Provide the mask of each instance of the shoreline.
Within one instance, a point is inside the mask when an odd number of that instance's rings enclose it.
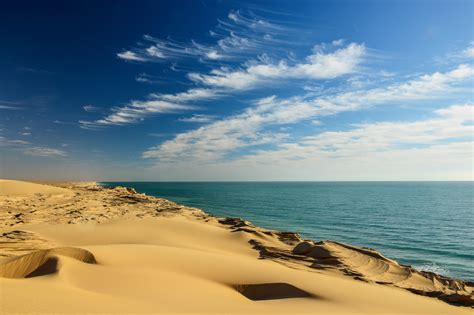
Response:
[[[297,231],[303,238],[319,240],[333,240],[361,247],[373,248],[401,264],[408,265],[418,270],[433,272],[446,277],[474,282],[473,274],[470,267],[472,259],[470,242],[462,235],[469,235],[469,192],[471,185],[443,183],[440,189],[436,184],[391,183],[385,184],[368,183],[367,185],[355,183],[330,184],[322,183],[237,183],[207,183],[199,184],[182,182],[178,183],[144,182],[105,182],[103,186],[127,186],[152,196],[163,198],[192,207],[196,207],[216,216],[227,217],[240,217],[252,222],[255,226],[284,231]],[[453,216],[446,217],[445,212],[448,208],[453,211]],[[459,197],[450,201],[449,195]]]
[[[309,276],[321,275],[332,277],[336,280],[342,279],[377,287],[387,287],[402,291],[409,291],[434,301],[438,299],[450,304],[464,307],[454,307],[459,310],[474,306],[472,295],[474,283],[457,279],[453,279],[430,272],[419,271],[409,266],[404,266],[372,249],[353,246],[339,242],[304,240],[298,233],[276,231],[258,227],[240,218],[220,218],[207,213],[200,209],[184,206],[165,199],[150,196],[136,192],[133,188],[121,187],[108,188],[96,183],[53,183],[48,184],[65,191],[54,192],[51,196],[62,196],[66,194],[73,199],[81,194],[94,204],[100,201],[102,208],[98,205],[96,210],[87,215],[88,208],[85,206],[80,215],[72,210],[64,213],[51,222],[51,216],[37,218],[36,211],[28,215],[15,215],[11,222],[10,230],[19,231],[20,227],[32,225],[31,231],[44,233],[43,228],[36,230],[34,226],[43,223],[48,217],[48,225],[88,225],[100,226],[104,223],[125,219],[180,218],[198,222],[207,226],[218,227],[233,237],[244,238],[245,242],[240,242],[239,246],[246,247],[260,260],[300,272]],[[47,240],[42,243],[19,239],[12,236],[15,242],[35,243],[30,252],[51,248]],[[246,287],[239,286],[235,289],[245,296]],[[47,198],[35,195],[40,199],[34,202],[32,198],[26,198],[30,204]],[[10,260],[22,252],[10,251]],[[272,287],[271,292],[280,290]],[[4,226],[3,237],[7,233]],[[5,257],[5,249],[0,253]],[[109,209],[101,213],[100,209]],[[79,202],[86,202],[82,198]],[[28,236],[34,240],[34,236]]]

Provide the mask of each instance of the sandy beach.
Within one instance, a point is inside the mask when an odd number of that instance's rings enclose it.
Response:
[[[474,284],[403,266],[372,249],[358,247],[331,241],[303,240],[297,233],[266,230],[239,218],[217,218],[197,209],[180,205],[167,200],[144,195],[124,187],[104,188],[92,182],[43,184],[0,179],[0,314],[37,313],[149,313],[166,314],[181,313],[204,314],[426,314],[472,314]]]

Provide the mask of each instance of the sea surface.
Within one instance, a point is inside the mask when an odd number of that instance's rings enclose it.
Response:
[[[102,184],[108,186],[127,186],[149,195],[165,198],[185,205],[200,208],[216,216],[228,216],[244,218],[259,226],[286,231],[297,231],[305,238],[316,240],[329,239],[377,249],[389,257],[422,270],[426,270],[449,276],[474,281],[474,182],[468,182],[108,182]]]

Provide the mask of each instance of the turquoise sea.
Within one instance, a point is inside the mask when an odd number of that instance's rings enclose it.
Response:
[[[468,182],[108,182],[102,184],[108,186],[120,185],[134,188],[138,191],[150,195],[165,198],[186,205],[199,208],[217,216],[242,217],[260,226],[274,229],[299,232],[303,237],[316,240],[330,239],[377,249],[387,256],[405,264],[411,265],[419,269],[432,271],[449,276],[474,281],[474,182]]]

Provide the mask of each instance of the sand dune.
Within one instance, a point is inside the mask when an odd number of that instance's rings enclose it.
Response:
[[[66,247],[62,248],[55,248],[47,250],[40,250],[27,254],[6,259],[0,265],[0,277],[11,278],[26,278],[44,275],[53,273],[57,271],[58,256],[64,256],[73,258],[86,263],[96,263],[95,258],[93,254],[86,250],[78,248]]]
[[[69,195],[73,193],[66,189],[49,185],[32,183],[19,181],[0,179],[0,196],[22,196],[35,194],[56,195]]]
[[[59,194],[46,195],[41,184],[34,188],[28,182],[25,187],[34,194],[4,194],[14,188],[8,187],[1,192],[0,204],[3,225],[0,234],[0,313],[156,313],[275,314],[470,314],[469,308],[450,305],[438,299],[414,294],[402,288],[416,288],[431,292],[434,287],[468,295],[469,284],[433,277],[430,281],[428,276],[398,264],[373,250],[354,247],[334,242],[321,242],[303,241],[297,234],[272,231],[256,227],[241,219],[221,219],[210,216],[199,210],[178,205],[166,200],[146,196],[124,188],[106,189],[89,184],[80,186],[63,184]],[[23,183],[14,183],[17,189],[22,187]],[[449,285],[465,285],[457,289]],[[389,285],[376,284],[386,281]],[[21,222],[16,218],[20,214]]]

